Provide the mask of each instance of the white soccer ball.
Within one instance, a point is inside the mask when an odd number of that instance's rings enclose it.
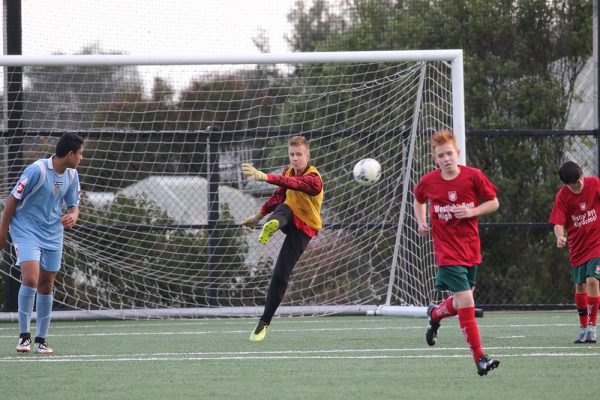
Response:
[[[361,184],[366,185],[370,185],[376,183],[380,179],[381,175],[381,165],[374,159],[368,158],[360,160],[356,163],[353,169],[353,174],[355,181]]]

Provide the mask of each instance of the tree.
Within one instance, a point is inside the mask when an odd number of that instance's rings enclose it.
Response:
[[[333,2],[319,2],[319,9],[306,11],[303,3],[299,1],[289,18],[294,18],[295,37],[313,41],[308,43],[297,38],[295,50],[336,51],[461,48],[464,52],[466,127],[470,129],[563,129],[573,96],[574,82],[592,50],[592,3],[588,0],[563,1],[428,0],[383,1],[355,0],[345,2],[348,14],[333,16]],[[468,138],[467,147],[469,162],[483,169],[499,187],[500,212],[483,220],[502,222],[546,222],[556,190],[560,185],[554,171],[564,155],[569,140],[544,141],[527,137],[514,137],[502,139]],[[570,302],[570,285],[565,254],[551,251],[554,245],[551,233],[543,230],[507,231],[484,232],[482,236],[493,273],[486,272],[480,282],[490,295],[486,302]],[[327,21],[344,20],[344,29],[337,29]],[[525,267],[529,273],[530,280],[523,279]],[[305,21],[318,21],[318,29]]]
[[[286,35],[286,40],[294,51],[307,52],[315,51],[317,44],[326,39],[331,35],[344,30],[346,22],[341,16],[331,12],[327,0],[317,0],[313,1],[311,6],[306,11],[306,4],[304,0],[298,0],[295,5],[288,15],[288,21],[294,25],[293,32],[291,36]]]
[[[340,51],[414,49],[439,49],[462,48],[465,55],[465,93],[468,125],[471,129],[518,128],[562,129],[572,99],[574,81],[591,53],[592,28],[591,17],[591,0],[533,1],[518,0],[512,1],[474,0],[449,1],[433,0],[382,1],[355,0],[347,2],[348,16],[334,15],[332,4],[322,1],[307,11],[301,0],[289,15],[294,21],[294,37],[306,37],[311,43],[293,47],[297,50]],[[336,29],[335,21],[344,20],[344,29]],[[541,101],[529,101],[533,96]]]

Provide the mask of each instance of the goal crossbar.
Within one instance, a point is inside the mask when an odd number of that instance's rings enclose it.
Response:
[[[320,63],[385,62],[408,61],[454,61],[462,58],[462,50],[405,50],[403,51],[368,51],[344,52],[275,53],[223,55],[60,55],[44,56],[10,55],[0,56],[0,65],[9,66],[39,66],[48,65],[52,66],[69,65],[89,66],[114,65],[204,65],[227,64],[266,64],[289,63]]]

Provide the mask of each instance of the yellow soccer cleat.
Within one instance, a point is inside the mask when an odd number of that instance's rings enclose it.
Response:
[[[279,228],[279,224],[278,220],[274,219],[273,220],[267,221],[263,226],[258,239],[259,243],[264,244],[262,245],[267,244],[273,235],[278,229]]]
[[[269,324],[267,324],[261,320],[260,320],[257,325],[253,332],[251,333],[250,337],[250,341],[257,342],[263,341],[269,329]]]

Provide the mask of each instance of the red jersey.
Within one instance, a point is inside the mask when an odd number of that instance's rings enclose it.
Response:
[[[480,242],[477,217],[457,219],[453,216],[455,207],[462,206],[469,208],[475,208],[482,202],[496,199],[497,187],[490,182],[483,172],[478,169],[461,165],[459,174],[453,180],[446,180],[442,178],[440,169],[430,172],[423,177],[414,189],[414,194],[417,201],[421,203],[430,202],[429,211],[432,229],[433,245],[437,266],[459,265],[471,267],[481,263],[481,257]]]
[[[263,205],[260,210],[262,215],[266,215],[272,212],[276,206],[285,202],[287,190],[294,190],[306,193],[312,196],[316,196],[323,190],[323,186],[321,178],[317,173],[302,174],[297,176],[292,168],[291,172],[291,176],[284,176],[289,167],[283,170],[283,175],[267,174],[267,182],[271,184],[279,186],[272,195]],[[294,224],[298,229],[306,234],[311,238],[317,235],[318,231],[294,214],[293,219]],[[304,173],[309,169],[308,165]]]
[[[568,237],[568,244],[571,266],[576,267],[594,258],[600,258],[600,219],[598,215],[600,211],[600,179],[596,177],[584,177],[584,185],[581,193],[575,195],[565,184],[556,196],[549,222],[554,225],[562,225],[566,230]]]

